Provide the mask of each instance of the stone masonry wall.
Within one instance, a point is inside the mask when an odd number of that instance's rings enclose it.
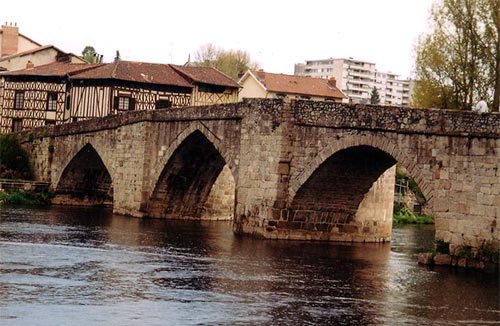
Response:
[[[383,108],[364,106],[351,107],[339,104],[299,102],[293,107],[292,114],[296,129],[294,144],[295,151],[290,174],[290,198],[293,198],[300,188],[326,159],[341,149],[354,146],[365,145],[380,149],[389,154],[404,166],[416,181],[429,201],[429,206],[436,219],[436,239],[448,244],[452,253],[465,246],[477,249],[485,245],[499,246],[500,233],[497,225],[500,212],[500,114],[479,114],[471,112],[464,112],[429,110],[419,110],[403,108]]]
[[[201,218],[203,219],[216,220],[232,220],[234,213],[235,191],[235,181],[229,168],[226,164],[213,186],[205,205],[205,211]]]
[[[282,158],[283,134],[285,127],[282,123],[283,105],[282,100],[252,100],[245,103],[247,106],[241,126],[241,140],[240,149],[239,172],[236,182],[235,232],[247,234],[262,234],[267,225],[266,217],[268,213],[276,204],[280,191],[283,192],[283,178],[287,178],[288,172],[282,161],[287,158]]]

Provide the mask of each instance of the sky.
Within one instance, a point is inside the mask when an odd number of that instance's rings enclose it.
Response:
[[[267,72],[293,74],[294,64],[311,60],[329,58],[352,58],[375,63],[377,70],[399,74],[403,78],[410,77],[414,66],[414,49],[420,35],[428,30],[429,10],[434,0],[294,0],[290,1],[254,0],[246,1],[232,0],[176,0],[102,1],[17,0],[1,2],[0,23],[10,22],[16,23],[21,33],[43,45],[51,44],[66,52],[71,52],[80,55],[85,46],[92,45],[104,58],[104,62],[112,61],[118,49],[122,60],[162,63],[184,64],[190,56],[194,60],[194,55],[201,45],[209,43],[222,48],[243,50]]]

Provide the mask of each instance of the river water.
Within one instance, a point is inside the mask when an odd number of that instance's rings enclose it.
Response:
[[[335,244],[281,241],[267,241],[234,236],[229,222],[172,221],[123,217],[102,209],[62,208],[33,209],[1,208],[0,213],[0,325],[283,325],[500,325],[499,277],[469,271],[440,268],[429,269],[416,264],[416,252],[432,248],[433,226],[407,226],[394,228],[392,244]]]

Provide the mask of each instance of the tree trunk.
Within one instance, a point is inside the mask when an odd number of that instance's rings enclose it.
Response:
[[[500,112],[500,3],[497,1],[493,2],[492,9],[492,13],[493,21],[495,24],[497,34],[496,47],[495,59],[496,63],[495,76],[494,80],[495,80],[493,101],[491,111],[494,112]]]
[[[492,107],[491,111],[494,112],[500,112],[500,107],[499,109],[500,103],[500,49],[497,50],[496,63],[495,84],[494,89],[494,93]]]

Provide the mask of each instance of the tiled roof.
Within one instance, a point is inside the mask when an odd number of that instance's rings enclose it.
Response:
[[[252,71],[252,73],[264,86],[267,90],[278,93],[293,94],[309,96],[317,96],[337,98],[344,98],[346,97],[339,89],[328,84],[328,80],[324,79],[301,76],[281,74],[270,73],[262,71]]]
[[[115,79],[127,81],[175,86],[188,87],[192,88],[193,86],[181,76],[178,72],[168,65],[164,64],[124,61],[118,61],[113,63],[105,64],[95,69],[90,70],[73,77],[73,79]]]
[[[32,68],[14,71],[9,71],[0,73],[1,76],[47,76],[62,77],[68,75],[73,75],[79,72],[81,72],[101,66],[98,64],[74,63],[69,63],[55,62],[49,64],[37,66]]]
[[[223,86],[238,88],[241,86],[232,79],[223,73],[216,69],[210,67],[192,66],[187,66],[169,65],[177,71],[186,76],[193,81],[198,83],[202,83]]]
[[[230,87],[239,88],[240,86],[233,80],[217,70],[209,67],[189,67],[164,64],[124,61],[117,61],[117,62],[105,64],[85,64],[63,63],[58,62],[32,68],[15,71],[0,73],[1,75],[16,76],[60,76],[71,75],[73,80],[78,80],[113,79],[126,81],[193,88],[195,83],[200,83]]]

